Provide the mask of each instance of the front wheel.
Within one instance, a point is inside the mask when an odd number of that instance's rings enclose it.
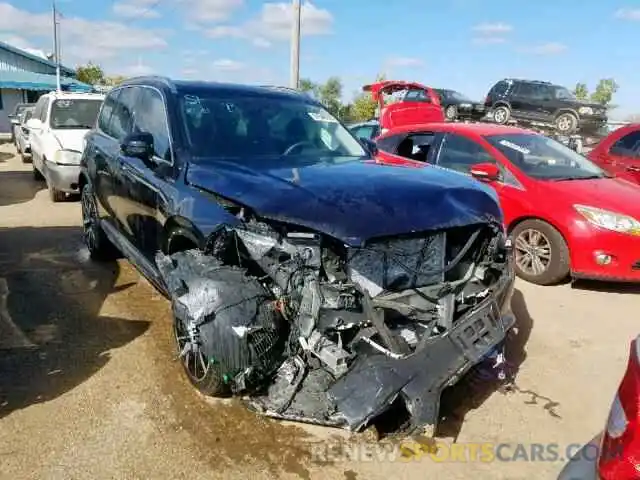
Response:
[[[207,396],[220,397],[228,397],[230,391],[222,372],[221,365],[212,358],[208,358],[203,351],[201,344],[197,338],[197,332],[190,332],[183,322],[174,313],[174,334],[179,357],[184,371],[189,381],[198,391]]]
[[[566,242],[558,230],[542,220],[533,219],[521,222],[513,230],[512,235],[514,242],[515,266],[516,274],[521,278],[532,283],[540,285],[552,285],[560,282],[568,276],[570,271],[569,252]]]

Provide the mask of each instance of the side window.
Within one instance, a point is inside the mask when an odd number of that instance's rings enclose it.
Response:
[[[480,145],[471,140],[459,135],[448,134],[445,138],[438,157],[437,164],[439,166],[463,173],[468,174],[471,166],[478,163],[496,163],[492,156]]]
[[[108,94],[101,108],[100,113],[98,119],[98,129],[108,136],[114,136],[110,126],[110,122],[115,105],[120,91],[116,90],[115,92]]]
[[[374,135],[374,126],[370,125],[372,126],[363,126],[356,128],[353,132],[357,139],[358,138],[362,138],[371,139]]]
[[[33,114],[33,118],[39,119],[40,117],[43,106],[44,101],[44,97],[42,97],[37,101]]]
[[[528,98],[532,98],[536,96],[536,86],[532,84],[528,83],[519,83],[516,87],[515,94],[518,96]]]
[[[502,96],[506,93],[508,88],[508,83],[504,80],[499,82],[491,89],[490,94],[492,96]]]
[[[428,157],[430,148],[433,143],[434,135],[428,131],[424,133],[418,133],[409,135],[405,138],[397,145],[395,153],[400,156],[414,160],[424,162],[426,162]]]
[[[112,135],[117,141],[122,141],[127,134],[131,133],[134,119],[134,107],[136,94],[138,89],[134,87],[123,87],[116,99],[109,127]]]
[[[429,103],[431,100],[424,90],[420,89],[412,89],[408,90],[404,97],[404,101],[417,102],[424,102]]]
[[[617,155],[626,156],[634,156],[639,154],[640,148],[640,131],[635,131],[623,136],[611,147],[610,152]]]
[[[136,131],[149,133],[153,136],[154,142],[154,155],[169,162],[172,161],[166,110],[163,98],[158,91],[148,88],[141,88],[137,100],[135,112],[135,127]]]
[[[391,153],[395,151],[394,148],[398,141],[398,136],[393,135],[391,136],[385,137],[376,141],[378,148],[383,151]]]

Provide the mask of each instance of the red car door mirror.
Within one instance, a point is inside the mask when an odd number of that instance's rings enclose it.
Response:
[[[492,163],[479,163],[472,166],[470,170],[470,174],[475,178],[481,181],[488,182],[497,181],[500,177],[500,171],[497,165]]]

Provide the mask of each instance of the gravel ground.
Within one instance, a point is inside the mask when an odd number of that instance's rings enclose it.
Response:
[[[0,146],[0,433],[0,479],[102,479],[253,478],[354,479],[419,478],[554,479],[563,464],[558,458],[532,459],[531,444],[557,444],[560,458],[568,445],[585,443],[603,427],[610,402],[625,367],[630,339],[640,332],[637,323],[640,297],[635,287],[586,283],[542,288],[518,281],[513,307],[518,317],[518,332],[509,342],[508,358],[518,372],[512,392],[465,379],[442,399],[445,418],[438,434],[441,447],[438,454],[408,461],[394,459],[398,441],[377,443],[370,432],[356,436],[331,429],[282,423],[254,416],[235,401],[215,401],[198,396],[183,378],[173,350],[168,303],[123,260],[105,264],[91,263],[80,243],[80,208],[76,198],[54,206],[49,200],[44,185],[32,179],[31,164],[20,162],[10,144]],[[455,461],[446,455],[454,441],[471,451],[471,443],[510,444],[501,451],[502,461]],[[342,454],[324,455],[327,446],[347,445]]]

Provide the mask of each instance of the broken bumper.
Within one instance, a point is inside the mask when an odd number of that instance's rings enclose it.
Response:
[[[381,355],[366,358],[356,363],[349,373],[342,377],[328,391],[350,430],[358,431],[383,412],[400,397],[411,417],[411,430],[415,431],[428,426],[435,428],[438,418],[440,397],[443,390],[457,382],[464,373],[482,360],[504,341],[507,331],[515,324],[515,318],[510,308],[510,301],[513,290],[513,275],[506,275],[496,295],[487,299],[458,321],[451,331],[444,336],[430,340],[408,358],[394,359]]]

